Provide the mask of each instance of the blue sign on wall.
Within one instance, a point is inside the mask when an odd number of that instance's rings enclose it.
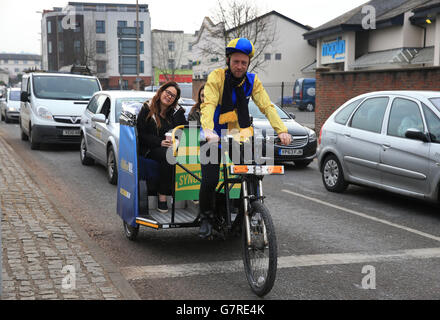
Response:
[[[346,54],[345,53],[346,47],[346,43],[344,39],[343,41],[339,36],[335,41],[327,43],[322,44],[322,57],[331,56],[334,60],[336,55]],[[345,55],[344,57],[340,57],[336,58],[336,60],[340,60],[345,59]]]

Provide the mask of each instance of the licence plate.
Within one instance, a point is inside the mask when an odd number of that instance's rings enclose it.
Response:
[[[63,130],[63,135],[66,136],[79,136],[80,134],[80,130]]]
[[[280,155],[283,156],[302,156],[303,154],[303,149],[283,149],[281,150],[280,151]]]

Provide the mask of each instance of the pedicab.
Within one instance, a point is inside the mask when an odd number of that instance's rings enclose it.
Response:
[[[117,212],[123,221],[124,233],[129,240],[136,240],[141,226],[159,230],[186,228],[198,228],[201,224],[198,205],[194,203],[199,200],[199,192],[201,180],[201,166],[199,157],[200,147],[200,127],[184,126],[175,128],[172,134],[173,143],[172,153],[175,165],[173,165],[174,177],[172,194],[170,198],[169,213],[164,214],[157,211],[157,191],[159,167],[157,162],[138,156],[138,137],[136,125],[137,115],[142,105],[134,104],[123,107],[120,118],[120,126]],[[277,174],[284,174],[284,167],[252,164],[242,165],[234,165],[229,156],[228,152],[224,152],[214,206],[216,212],[213,227],[217,235],[224,238],[241,233],[242,255],[246,277],[253,292],[259,296],[263,296],[270,292],[274,284],[277,267],[277,245],[275,231],[270,213],[264,203],[263,187],[262,183],[264,175]]]

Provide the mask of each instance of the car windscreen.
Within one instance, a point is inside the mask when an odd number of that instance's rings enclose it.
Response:
[[[20,91],[17,91],[13,90],[15,91],[10,91],[9,96],[9,100],[12,101],[20,101]]]
[[[429,99],[436,108],[440,111],[440,98],[432,98],[430,99]]]
[[[33,79],[33,83],[34,93],[37,98],[44,99],[67,100],[79,100],[88,101],[92,97],[94,93],[100,90],[97,80],[92,78],[71,77],[59,76],[35,76]]]
[[[266,117],[260,110],[255,103],[251,100],[249,102],[249,112],[252,117],[256,119],[267,119]],[[290,118],[282,109],[275,105],[274,106],[278,113],[281,119],[290,119]]]
[[[151,99],[147,98],[139,97],[136,97],[132,98],[122,98],[116,99],[115,112],[115,122],[119,124],[119,120],[123,107],[126,106],[136,103],[142,103],[142,104],[146,101]]]

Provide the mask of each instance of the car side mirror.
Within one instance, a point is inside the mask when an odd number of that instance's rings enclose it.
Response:
[[[91,120],[95,122],[102,123],[106,123],[106,118],[104,114],[97,114],[91,117],[93,118]]]
[[[289,115],[292,119],[296,119],[296,115],[293,113],[289,113]]]
[[[20,100],[22,102],[29,102],[29,97],[28,93],[23,91],[22,93],[21,91]]]
[[[405,137],[409,139],[418,140],[425,142],[425,143],[430,141],[429,140],[426,134],[419,130],[417,129],[411,128],[407,130],[405,134]]]

